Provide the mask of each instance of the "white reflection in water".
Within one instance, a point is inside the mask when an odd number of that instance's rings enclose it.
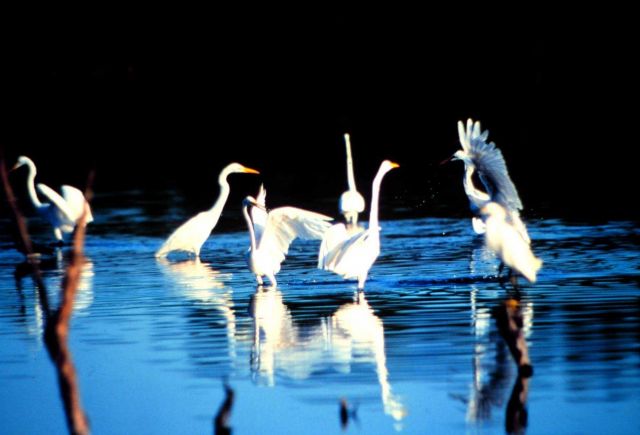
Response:
[[[162,272],[170,277],[176,284],[183,296],[204,305],[210,306],[219,311],[226,321],[227,335],[229,346],[229,354],[233,361],[236,355],[235,347],[236,321],[233,299],[233,292],[231,287],[226,284],[232,281],[232,273],[225,273],[212,269],[208,263],[202,263],[200,258],[176,262],[171,262],[165,259],[157,260]]]
[[[21,297],[23,305],[21,311],[26,328],[26,332],[29,336],[33,336],[41,344],[46,318],[41,297],[31,276],[31,266],[26,262],[17,266],[15,274],[17,290]],[[66,270],[66,265],[62,256],[62,251],[58,250],[56,256],[40,263],[39,267],[44,276],[43,281],[46,287],[50,309],[54,310],[58,307],[55,302],[61,300],[63,291],[62,287]],[[89,310],[94,300],[93,286],[94,266],[90,258],[85,257],[81,268],[79,281],[74,301],[73,312],[75,316],[86,316],[90,314]],[[47,279],[46,272],[52,270],[58,274],[55,280]]]
[[[471,317],[471,333],[475,338],[472,359],[472,380],[467,398],[463,399],[467,404],[466,421],[471,422],[478,422],[490,419],[492,406],[501,406],[507,402],[508,387],[510,380],[517,371],[517,364],[510,355],[500,336],[490,337],[491,325],[494,321],[491,315],[491,306],[501,303],[498,294],[492,295],[496,300],[489,305],[486,301],[479,301],[479,291],[477,285],[471,285],[470,297]],[[533,301],[521,301],[520,304],[523,323],[522,331],[526,339],[530,336],[532,329],[534,312]],[[487,361],[487,355],[492,354],[489,347],[495,343],[496,346],[494,362]],[[470,268],[473,274],[473,259],[470,263]],[[474,250],[480,255],[479,250]]]
[[[329,363],[341,372],[348,373],[353,363],[369,363],[374,365],[381,391],[381,398],[385,412],[397,421],[402,420],[407,413],[399,398],[393,394],[386,362],[383,322],[374,313],[367,301],[364,292],[359,292],[352,302],[342,305],[330,317],[322,318],[319,325],[304,327],[294,324],[292,315],[283,300],[282,292],[276,289],[264,289],[259,286],[250,303],[250,312],[254,320],[254,336],[251,363],[252,370],[257,376],[257,380],[271,386],[275,384],[275,375],[276,371],[294,379],[305,379],[311,376],[314,370],[323,364]]]

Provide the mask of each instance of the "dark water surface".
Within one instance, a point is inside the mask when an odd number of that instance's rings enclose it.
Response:
[[[258,291],[242,257],[249,243],[246,231],[214,232],[202,249],[202,262],[158,263],[152,255],[184,211],[179,206],[153,214],[134,204],[95,210],[86,245],[87,258],[71,324],[70,346],[78,374],[82,399],[94,433],[212,433],[212,420],[224,398],[223,383],[226,379],[236,393],[231,422],[234,433],[340,433],[339,402],[343,396],[356,411],[345,432],[356,433],[502,433],[516,396],[524,398],[528,433],[640,433],[640,230],[636,223],[623,221],[581,225],[553,219],[528,222],[534,250],[545,262],[536,285],[523,285],[520,292],[525,334],[534,371],[532,378],[522,379],[490,313],[515,291],[494,280],[498,262],[484,250],[480,239],[472,233],[470,219],[423,218],[382,221],[382,254],[372,269],[365,294],[358,297],[355,284],[314,268],[318,243],[295,241],[278,277],[280,288]],[[7,234],[0,235],[0,323],[1,433],[66,433],[67,429],[55,372],[43,343],[43,312],[31,277],[14,278],[23,258],[13,247]],[[42,266],[51,302],[57,304],[66,259],[62,253]]]

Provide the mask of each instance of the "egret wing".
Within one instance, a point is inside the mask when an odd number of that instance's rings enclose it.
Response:
[[[482,182],[486,187],[493,201],[497,202],[509,210],[519,210],[523,207],[516,188],[509,175],[504,158],[501,151],[497,148],[493,142],[487,143],[488,133],[488,129],[481,133],[480,122],[473,123],[470,119],[467,124],[466,140],[469,153],[473,162],[477,169]],[[459,124],[459,134],[460,132],[460,123]]]
[[[325,232],[329,229],[332,218],[321,214],[293,207],[280,207],[269,212],[263,235],[259,242],[258,250],[280,264],[284,259],[288,251],[289,246],[293,240],[297,238],[306,239],[322,239]]]
[[[62,195],[70,211],[74,214],[76,222],[81,217],[84,209],[86,206],[86,212],[85,223],[89,223],[93,221],[92,213],[90,207],[83,194],[80,190],[72,186],[66,185],[61,186]]]
[[[369,267],[371,258],[375,259],[378,254],[374,246],[370,246],[371,230],[368,229],[357,234],[339,244],[326,254],[322,266],[323,269],[332,271],[346,278],[356,278],[362,270]]]
[[[77,219],[75,214],[73,210],[69,207],[65,200],[62,196],[52,189],[44,184],[40,183],[37,186],[40,193],[47,198],[48,201],[56,207],[58,211],[57,215],[62,221],[61,223],[64,225],[74,226]]]
[[[349,235],[345,225],[342,223],[337,223],[339,224],[332,225],[324,234],[320,248],[318,258],[318,268],[325,269],[325,265],[329,254],[333,251],[335,247],[349,238]]]
[[[174,231],[167,239],[156,253],[156,258],[161,258],[166,256],[173,251],[183,251],[190,252],[198,256],[201,247],[210,235],[217,220],[209,211],[199,213],[185,222]]]

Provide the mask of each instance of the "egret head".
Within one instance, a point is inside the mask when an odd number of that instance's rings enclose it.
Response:
[[[228,165],[223,172],[226,172],[227,174],[236,173],[242,173],[259,174],[259,171],[256,170],[251,168],[246,167],[243,165],[235,162]]]
[[[25,156],[19,156],[17,160],[15,165],[13,166],[12,170],[14,170],[24,165],[33,164],[32,160],[29,158]]]
[[[459,160],[463,161],[466,164],[472,164],[472,160],[470,155],[464,150],[457,150],[451,158],[452,161]]]
[[[266,211],[265,207],[258,202],[255,198],[251,196],[246,196],[242,203],[243,207],[248,207],[253,206],[261,209]]]
[[[384,160],[381,165],[379,170],[385,173],[395,168],[398,168],[399,166],[400,165],[396,163],[388,160]]]

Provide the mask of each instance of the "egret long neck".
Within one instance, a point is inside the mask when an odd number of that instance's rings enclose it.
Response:
[[[38,208],[42,208],[43,204],[39,200],[35,188],[35,182],[34,182],[37,171],[35,166],[33,162],[29,160],[27,164],[29,171],[27,182],[27,186],[30,198],[34,207]]]
[[[472,177],[475,171],[475,165],[465,164],[465,174],[463,180],[463,185],[465,192],[469,198],[473,206],[480,207],[485,202],[490,200],[490,196],[486,193],[476,188],[473,182]]]
[[[379,230],[378,211],[379,197],[381,181],[385,174],[384,171],[379,170],[373,182],[372,189],[372,194],[370,211],[369,224],[369,231],[373,230],[377,231]]]
[[[250,237],[251,253],[256,252],[256,241],[255,234],[253,226],[253,223],[250,218],[247,205],[243,205],[243,209],[242,209],[247,225],[249,231]]]
[[[348,185],[348,189],[354,191],[356,190],[355,177],[354,178],[353,164],[351,150],[350,138],[349,134],[344,134],[345,141],[347,160],[347,169]]]
[[[220,216],[221,213],[228,198],[230,191],[230,187],[227,181],[227,177],[230,172],[224,171],[220,175],[218,181],[220,188],[220,192],[218,197],[216,201],[209,211],[211,213],[215,215]]]

